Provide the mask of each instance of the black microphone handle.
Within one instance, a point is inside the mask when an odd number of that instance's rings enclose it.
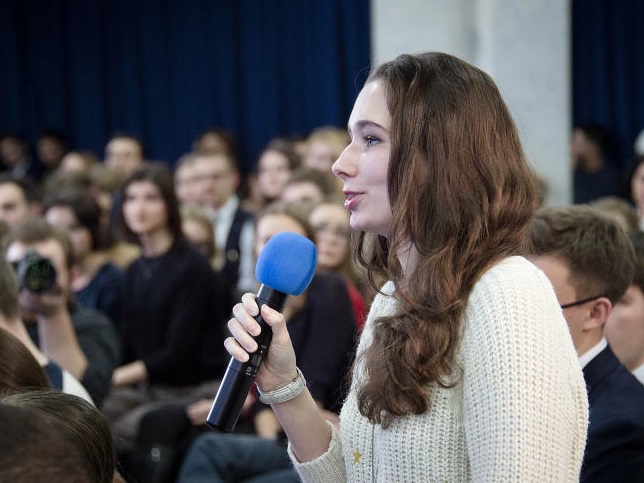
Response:
[[[266,305],[280,312],[283,311],[288,294],[279,291],[262,284],[257,294],[257,300],[260,310],[260,314],[255,318],[260,325],[261,333],[254,338],[258,345],[258,349],[250,355],[249,361],[242,363],[232,357],[230,361],[216,395],[207,420],[209,426],[225,432],[232,432],[239,418],[241,410],[270,344],[272,339],[272,329],[261,317],[261,306]]]

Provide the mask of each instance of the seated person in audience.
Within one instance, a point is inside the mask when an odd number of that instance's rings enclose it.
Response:
[[[326,200],[311,209],[308,220],[314,229],[316,244],[318,251],[318,270],[335,272],[341,275],[346,284],[353,305],[355,321],[360,332],[366,319],[366,300],[360,289],[361,281],[352,255],[350,242],[351,230],[349,222],[350,214],[341,203],[331,200]]]
[[[39,216],[41,211],[41,206],[36,185],[34,185],[32,181],[18,178],[14,176],[6,174],[0,174],[0,221],[6,223],[9,227],[13,227],[24,222],[30,217],[35,216]]]
[[[124,481],[116,470],[116,454],[109,426],[103,414],[95,407],[79,397],[47,389],[38,389],[34,390],[15,392],[0,398],[0,404],[33,409],[39,412],[53,417],[61,423],[77,440],[85,455],[86,460],[94,477],[92,481],[98,483],[108,483]]]
[[[111,234],[101,222],[101,210],[97,202],[89,192],[78,187],[67,189],[46,195],[43,206],[43,216],[51,224],[66,230],[72,245],[74,260],[74,277],[71,284],[75,300],[83,307],[99,310],[110,318],[113,323],[118,325],[120,314],[123,285],[123,271],[109,260],[107,252],[113,245],[114,241]]]
[[[92,151],[69,151],[62,159],[59,169],[63,171],[72,171],[87,174],[90,172],[93,167],[97,165],[98,160]]]
[[[253,251],[254,231],[253,215],[240,207],[240,201],[236,193],[240,182],[240,174],[234,158],[226,153],[195,153],[195,167],[199,181],[197,187],[199,205],[215,225],[215,239],[218,252],[222,254],[223,265],[217,267],[237,295],[257,289],[257,283],[254,277],[254,267],[255,263]]]
[[[27,143],[21,134],[14,132],[9,132],[0,136],[0,171],[7,171],[16,178],[27,179],[37,182],[41,180],[44,170],[42,165],[30,155]]]
[[[0,365],[0,394],[8,393],[23,390],[27,388],[50,388],[50,384],[42,367],[34,356],[24,344],[15,336],[3,328],[3,319],[4,315],[0,312],[0,357],[3,362]]]
[[[113,389],[103,408],[117,437],[117,446],[126,453],[133,448],[140,417],[157,404],[171,402],[191,402],[212,393],[223,373],[228,359],[223,348],[224,324],[230,311],[229,286],[211,267],[209,260],[184,239],[181,228],[181,219],[171,173],[165,165],[158,163],[146,163],[134,171],[124,182],[121,189],[121,222],[125,235],[141,246],[142,256],[131,264],[126,271],[120,328],[124,352],[121,364],[115,371],[112,379]]]
[[[38,161],[43,169],[42,179],[46,178],[60,166],[63,158],[69,150],[69,142],[65,134],[61,132],[53,130],[48,130],[42,132],[38,137],[36,144],[36,152]]]
[[[81,381],[96,404],[100,406],[110,387],[112,373],[118,362],[120,354],[120,345],[118,335],[110,320],[100,312],[79,307],[73,300],[71,288],[73,257],[71,243],[64,232],[52,226],[42,219],[34,218],[15,228],[5,237],[7,261],[19,265],[28,253],[48,259],[55,272],[55,284],[50,289],[38,292],[25,286],[20,287],[19,302],[22,320],[26,323],[29,334],[45,355]]]
[[[193,153],[187,153],[179,158],[174,169],[174,185],[177,198],[181,207],[188,206],[198,205],[199,200],[198,191],[199,180],[195,162],[196,158]]]
[[[116,133],[106,142],[104,163],[106,167],[119,176],[122,181],[124,179],[137,168],[144,163],[146,158],[143,144],[138,138],[131,134],[125,133]]]
[[[264,206],[273,201],[280,199],[283,191],[288,180],[292,174],[301,165],[301,160],[294,150],[290,141],[280,138],[272,139],[260,154],[257,163],[257,187],[264,201]]]
[[[338,128],[331,126],[324,126],[314,129],[309,135],[306,141],[305,156],[303,162],[305,166],[327,173],[331,173],[331,167],[336,160],[349,143],[350,139],[347,130]]]
[[[339,423],[338,414],[345,395],[345,375],[351,363],[357,335],[351,302],[344,283],[336,274],[318,272],[314,277],[309,287],[302,295],[288,297],[284,312],[300,369],[307,375],[308,387],[326,418],[333,423]],[[286,453],[285,438],[280,425],[269,406],[257,402],[253,416],[256,436],[233,434],[209,433],[199,437],[186,457],[179,478],[179,482],[216,481],[243,481],[262,476],[262,481],[286,482],[299,480]],[[256,249],[258,254],[272,235],[285,231],[294,232],[308,237],[313,240],[313,232],[304,211],[298,206],[282,202],[275,202],[258,214],[256,229]],[[204,422],[207,412],[203,411],[200,421]],[[190,415],[192,422],[197,423],[194,413]]]
[[[235,141],[232,135],[227,131],[220,128],[212,127],[202,132],[192,143],[192,150],[196,152],[205,153],[223,153],[232,156],[236,156],[236,150]]]
[[[587,386],[589,405],[589,426],[587,443],[581,473],[581,482],[612,481],[644,481],[644,386],[621,364],[604,338],[604,328],[614,306],[619,302],[631,283],[634,270],[634,254],[630,241],[621,226],[591,207],[578,205],[569,207],[542,209],[535,217],[531,229],[532,254],[530,258],[535,265],[543,270],[551,281],[567,322]]]
[[[281,199],[288,202],[305,202],[314,205],[331,196],[335,193],[335,181],[330,173],[326,173],[310,168],[302,167],[293,172],[286,184],[282,192]]]
[[[87,400],[93,402],[87,391],[76,378],[57,364],[47,358],[36,345],[30,337],[20,316],[20,309],[18,299],[19,293],[16,273],[4,257],[0,257],[0,328],[12,335],[28,350],[44,372],[50,386],[65,393],[74,394]],[[4,370],[10,371],[13,364],[17,365],[18,361],[9,362],[9,357],[2,357]]]
[[[635,270],[632,282],[622,297],[613,308],[604,328],[604,333],[607,340],[617,357],[624,366],[631,371],[640,382],[644,385],[644,233],[638,230],[630,233],[630,237],[635,253]]]
[[[182,229],[185,239],[206,256],[211,262],[214,268],[220,266],[223,261],[218,259],[214,235],[214,227],[211,221],[202,210],[194,206],[188,206],[181,209]]]
[[[349,143],[350,139],[347,130],[331,126],[323,126],[313,130],[307,138],[303,165],[327,173],[331,173],[331,167]],[[342,191],[342,184],[338,178],[334,178],[336,192],[340,194]]]
[[[58,482],[93,483],[98,481],[79,439],[55,417],[30,407],[21,407],[0,403],[0,481],[15,483],[35,483]]]
[[[610,197],[603,197],[591,202],[590,205],[596,209],[612,218],[623,227],[626,232],[636,231],[639,230],[639,224],[636,212],[628,202],[622,198],[609,196]]]

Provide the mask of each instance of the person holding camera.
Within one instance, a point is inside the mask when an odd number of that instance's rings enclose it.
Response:
[[[93,402],[87,391],[76,378],[47,357],[34,343],[30,337],[20,316],[20,310],[18,301],[19,295],[19,285],[16,274],[7,260],[0,257],[0,329],[5,331],[19,341],[31,354],[42,368],[47,378],[48,385],[54,389],[81,397],[89,402]],[[5,361],[11,359],[3,364],[3,370],[11,371],[15,364],[15,356],[0,350]]]
[[[70,269],[73,260],[70,242],[66,235],[40,218],[35,218],[13,228],[5,237],[6,259],[16,267],[20,286],[19,299],[20,313],[32,338],[46,356],[60,365],[80,381],[90,394],[96,405],[100,406],[110,389],[112,374],[120,358],[120,344],[116,330],[104,315],[96,311],[77,307],[73,302],[71,291],[72,275]]]

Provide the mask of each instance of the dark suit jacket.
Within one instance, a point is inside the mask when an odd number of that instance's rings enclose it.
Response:
[[[644,387],[618,360],[610,348],[606,348],[587,364],[583,371],[589,399],[589,423],[588,436],[580,482],[644,482]]]

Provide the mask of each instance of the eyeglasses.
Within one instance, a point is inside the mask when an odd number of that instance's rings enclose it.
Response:
[[[599,298],[605,296],[603,295],[597,295],[573,302],[566,304],[560,305],[561,309],[566,309],[572,307],[581,305]]]

